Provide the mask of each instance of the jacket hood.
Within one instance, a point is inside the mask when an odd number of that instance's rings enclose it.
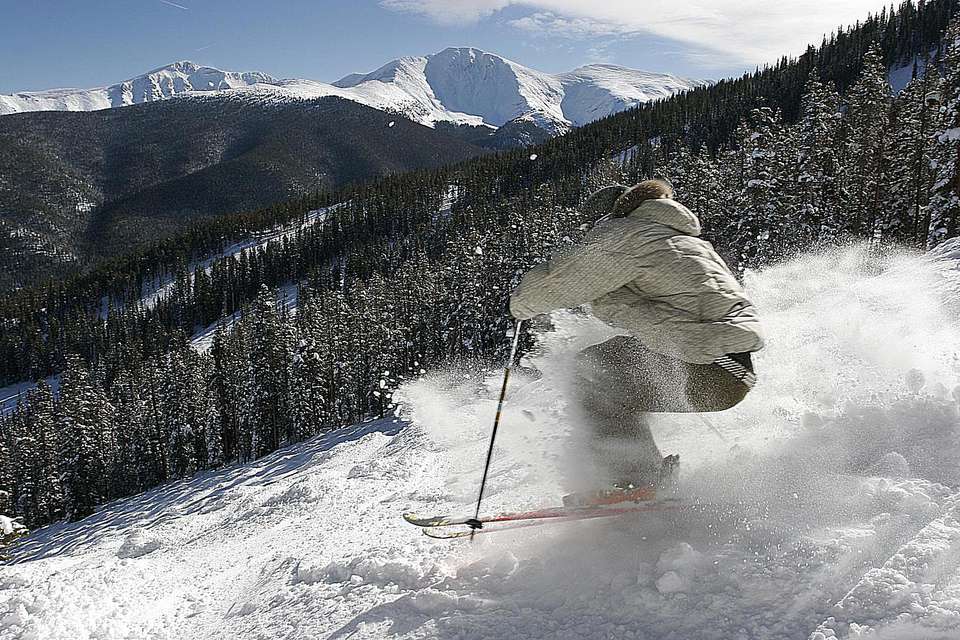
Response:
[[[640,218],[670,227],[684,234],[692,236],[699,236],[701,232],[701,226],[697,216],[683,205],[671,199],[662,198],[645,200],[627,216]]]

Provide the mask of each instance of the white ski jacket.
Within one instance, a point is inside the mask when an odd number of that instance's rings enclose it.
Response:
[[[629,331],[651,350],[692,363],[711,363],[726,354],[757,351],[764,345],[759,319],[753,306],[730,271],[710,243],[699,238],[701,228],[698,218],[686,207],[670,199],[646,200],[625,217],[604,219],[585,236],[584,241],[529,271],[511,295],[510,310],[517,319],[526,319],[555,309],[576,307],[591,302],[593,315],[610,325]]]

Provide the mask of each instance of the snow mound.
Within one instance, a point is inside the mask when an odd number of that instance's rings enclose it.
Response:
[[[24,531],[27,529],[15,519],[6,516],[0,515],[0,534],[5,535],[11,535],[15,533]]]
[[[426,565],[401,556],[389,558],[361,558],[345,559],[328,563],[322,566],[308,559],[300,561],[295,572],[296,581],[306,584],[324,582],[333,584],[346,583],[353,585],[374,584],[387,586],[394,585],[407,589],[414,589],[427,586],[437,580],[437,566],[430,564]]]
[[[137,558],[144,556],[157,550],[161,547],[161,543],[159,539],[150,535],[146,532],[142,530],[133,530],[126,538],[120,547],[117,552],[117,557],[122,559]]]

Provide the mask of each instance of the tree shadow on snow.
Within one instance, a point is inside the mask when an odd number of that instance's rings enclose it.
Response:
[[[373,433],[394,436],[408,425],[391,417],[338,429],[286,447],[252,462],[201,472],[189,478],[175,481],[132,497],[118,500],[99,507],[96,513],[80,521],[72,523],[60,522],[35,531],[17,547],[13,564],[74,552],[98,543],[105,538],[121,534],[134,527],[148,530],[182,517],[216,508],[216,503],[238,487],[259,487],[268,486],[319,462],[327,452],[340,444],[357,440]]]

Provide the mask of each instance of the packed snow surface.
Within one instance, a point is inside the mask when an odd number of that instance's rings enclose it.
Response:
[[[343,428],[252,462],[205,474],[108,505],[81,523],[52,525],[31,535],[13,565],[0,570],[0,639],[115,639],[452,638],[841,639],[954,639],[960,637],[960,478],[958,268],[959,246],[932,257],[875,253],[856,247],[809,256],[747,276],[747,288],[765,317],[769,345],[755,359],[761,381],[744,403],[731,411],[707,416],[663,415],[654,424],[662,450],[681,454],[684,510],[483,534],[472,543],[431,541],[399,518],[403,511],[466,513],[472,508],[499,388],[500,372],[454,368],[433,372],[399,389],[401,416]],[[556,503],[565,491],[590,486],[597,469],[585,453],[585,433],[568,419],[569,363],[575,351],[612,333],[588,316],[554,313],[556,328],[524,362],[544,371],[540,379],[519,371],[510,388],[483,511],[523,508]]]
[[[379,109],[397,113],[429,127],[440,121],[497,127],[519,118],[531,119],[551,133],[558,133],[648,101],[669,96],[703,83],[667,74],[653,73],[609,65],[588,65],[560,75],[542,73],[496,55],[473,48],[449,48],[433,55],[399,58],[368,74],[351,74],[331,84],[303,79],[279,80],[258,72],[227,72],[182,61],[113,86],[87,90],[65,89],[0,96],[0,114],[42,110],[94,110],[183,96],[208,95],[229,90],[260,99],[286,100],[338,96]]]

